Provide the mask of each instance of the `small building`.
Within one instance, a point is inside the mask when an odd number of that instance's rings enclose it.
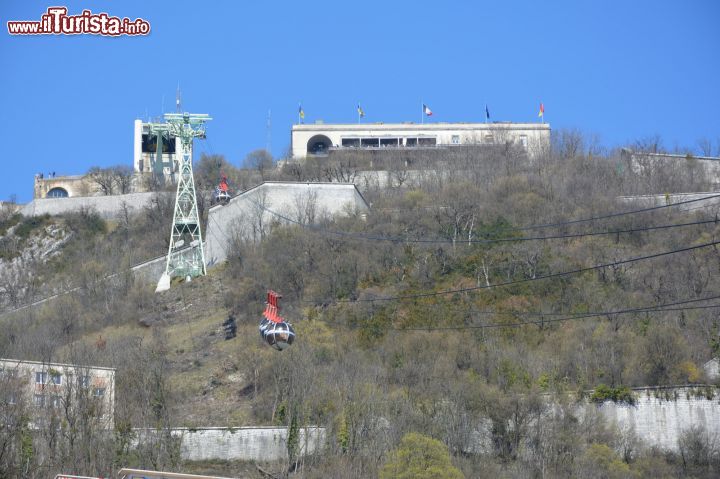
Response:
[[[33,196],[35,199],[46,198],[62,198],[90,196],[96,194],[97,187],[84,175],[60,176],[56,176],[53,174],[46,175],[42,174],[36,174],[34,182],[34,192]]]
[[[309,156],[323,156],[334,150],[347,149],[389,149],[394,148],[407,150],[457,146],[462,145],[490,145],[512,143],[523,147],[531,158],[539,154],[550,145],[550,125],[546,123],[518,123],[504,122],[482,123],[393,123],[325,124],[317,121],[315,124],[297,124],[292,126],[291,135],[291,150],[293,159],[303,159]]]
[[[101,427],[111,430],[114,426],[115,385],[115,369],[111,368],[7,359],[0,359],[0,401],[8,405],[23,404],[31,411],[31,423],[38,427],[54,416],[77,412],[84,415],[94,415]]]
[[[169,177],[176,171],[176,163],[179,159],[178,154],[181,154],[182,149],[180,139],[176,137],[170,137],[154,134],[151,131],[150,123],[146,123],[137,118],[134,123],[133,164],[135,173],[149,173],[154,172]]]

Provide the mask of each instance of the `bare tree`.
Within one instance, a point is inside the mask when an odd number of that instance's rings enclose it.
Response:
[[[110,195],[114,194],[116,182],[115,174],[111,168],[92,167],[87,174],[88,178],[95,184],[104,195]]]
[[[266,149],[260,149],[249,152],[242,163],[245,168],[257,170],[260,174],[263,181],[265,177],[265,172],[271,168],[273,164],[273,159],[271,154]]]
[[[111,168],[117,190],[121,194],[126,194],[131,192],[132,183],[133,175],[133,170],[129,166],[123,165],[119,165]]]
[[[713,150],[713,146],[711,140],[707,138],[702,138],[696,141],[699,149],[702,156],[712,156]]]

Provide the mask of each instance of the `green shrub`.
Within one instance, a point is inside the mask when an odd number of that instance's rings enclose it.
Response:
[[[632,391],[627,386],[619,386],[614,388],[601,384],[594,391],[590,398],[592,402],[601,403],[609,400],[618,403],[626,403],[632,405],[636,404],[636,399]]]
[[[14,232],[15,235],[23,239],[28,238],[33,231],[47,224],[50,218],[51,217],[47,214],[41,216],[24,218],[17,227]]]
[[[382,467],[379,475],[380,479],[460,479],[465,477],[461,471],[452,465],[451,459],[448,449],[442,442],[418,433],[408,433],[402,439],[397,449],[390,452],[385,463]]]

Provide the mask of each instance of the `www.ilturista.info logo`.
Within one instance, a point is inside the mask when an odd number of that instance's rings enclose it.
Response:
[[[150,23],[140,17],[133,21],[126,17],[122,18],[110,16],[106,13],[93,14],[90,10],[84,10],[78,15],[67,15],[67,7],[49,7],[46,13],[42,15],[40,21],[7,21],[9,35],[41,35],[45,34],[64,35],[89,34],[109,36],[134,35],[148,35],[150,31]]]

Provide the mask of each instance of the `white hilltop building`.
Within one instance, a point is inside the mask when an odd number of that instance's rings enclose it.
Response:
[[[525,148],[531,158],[550,146],[550,125],[546,123],[521,123],[503,122],[481,123],[431,123],[419,124],[410,122],[398,123],[325,124],[321,120],[313,124],[296,124],[291,127],[291,150],[293,159],[303,159],[309,156],[323,156],[334,150],[351,149],[360,149],[364,150],[388,148],[410,149],[445,148],[462,145],[487,145],[513,143]]]

